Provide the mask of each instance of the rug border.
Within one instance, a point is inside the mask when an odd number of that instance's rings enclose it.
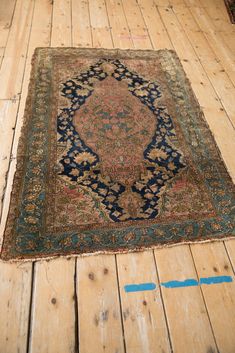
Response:
[[[137,253],[146,251],[157,250],[176,247],[179,246],[189,246],[199,244],[203,245],[204,244],[221,242],[233,240],[235,241],[235,236],[228,236],[221,238],[213,238],[194,241],[185,241],[174,243],[163,244],[159,245],[155,245],[148,247],[145,246],[141,247],[135,247],[127,249],[120,250],[100,251],[75,254],[74,252],[65,254],[59,254],[57,253],[46,256],[26,257],[28,258],[22,257],[18,257],[6,259],[0,257],[1,262],[6,263],[17,263],[32,262],[47,261],[54,260],[62,258],[69,260],[73,258],[79,258],[92,256],[103,255],[119,255],[133,253]]]

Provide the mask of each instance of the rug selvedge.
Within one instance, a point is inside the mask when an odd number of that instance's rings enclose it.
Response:
[[[24,133],[28,134],[27,145],[25,139],[21,141],[17,174],[15,178],[12,197],[16,197],[18,204],[10,208],[3,250],[3,257],[37,257],[58,254],[121,251],[181,242],[215,239],[233,235],[233,218],[230,212],[233,195],[233,186],[223,164],[210,132],[203,118],[178,60],[171,51],[162,51],[158,52],[168,86],[174,101],[178,127],[175,132],[170,115],[161,104],[155,104],[162,93],[158,84],[131,72],[122,62],[122,58],[140,56],[144,53],[137,52],[124,52],[96,51],[100,58],[95,60],[95,51],[86,51],[87,55],[93,55],[94,67],[98,68],[97,78],[91,75],[92,83],[88,79],[91,68],[63,82],[62,94],[69,102],[66,108],[60,107],[60,113],[56,115],[58,123],[58,140],[55,152],[55,141],[49,137],[54,128],[51,118],[57,106],[51,101],[53,96],[53,58],[60,53],[61,49],[49,49],[49,53],[41,48],[35,58],[37,68],[33,73],[38,79],[31,81],[31,95],[28,99],[26,111],[26,123]],[[91,99],[96,81],[102,84],[108,77],[120,82],[125,81],[130,93],[140,101],[140,105],[147,106],[156,119],[155,132],[143,152],[145,163],[122,176],[117,173],[117,182],[112,180],[115,176],[115,170],[107,176],[107,168],[102,170],[102,163],[99,159],[99,155],[83,141],[74,125],[74,116],[82,106],[86,107],[86,99]],[[203,184],[210,193],[210,197],[206,202],[211,203],[211,213],[189,219],[171,221],[160,212],[168,194],[160,191],[169,188],[176,176],[189,167],[191,163],[204,179]],[[94,199],[100,202],[104,217],[101,223],[75,226],[61,232],[53,225],[54,214],[47,183],[53,182],[55,173],[63,184],[64,179],[69,195],[73,198],[78,183],[82,188],[84,195],[96,194]],[[190,150],[191,160],[184,156],[172,142],[178,134],[180,129],[188,146],[194,146]],[[52,160],[58,152],[62,157],[56,162]],[[107,72],[98,70],[105,65]],[[22,189],[21,204],[18,192]],[[151,52],[145,52],[146,57],[151,57]],[[176,189],[183,186],[180,180]],[[139,189],[135,186],[138,182],[142,185]],[[104,59],[101,54],[112,56]],[[165,130],[159,135],[159,127]],[[168,176],[167,180],[162,179],[163,174]],[[156,175],[162,183],[156,183]],[[70,48],[62,50],[69,54]],[[32,85],[37,85],[33,94]],[[73,50],[74,56],[80,51]],[[45,210],[49,211],[45,220]],[[125,197],[126,189],[130,194]],[[156,97],[150,97],[154,91]],[[26,176],[22,184],[22,175]],[[132,206],[128,211],[128,202]],[[75,94],[75,90],[79,91],[79,95]],[[173,169],[168,168],[170,162]],[[133,82],[138,82],[137,88]],[[150,199],[145,197],[150,193]],[[84,77],[86,82],[81,82]]]

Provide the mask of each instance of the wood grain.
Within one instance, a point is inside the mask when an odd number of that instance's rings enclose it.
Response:
[[[173,350],[176,353],[187,353],[190,346],[190,353],[207,352],[217,352],[216,344],[201,291],[198,286],[190,286],[192,287],[174,288],[168,288],[162,287],[162,293],[167,315]],[[197,276],[191,254],[188,246],[182,246],[173,248],[157,250],[155,252],[157,267],[159,274],[159,280],[163,283],[176,280],[181,281],[188,279],[197,279]]]
[[[89,0],[90,22],[92,30],[93,46],[98,48],[101,47],[108,48],[112,48],[113,46],[112,38],[110,30],[110,25],[109,20],[107,16],[107,12],[106,5],[105,1],[101,0]]]
[[[7,42],[8,37],[10,28],[11,27],[12,19],[14,11],[16,0],[1,0],[0,5],[0,47],[5,47]]]
[[[202,291],[208,311],[211,322],[219,349],[222,352],[227,353],[231,353],[234,351],[235,343],[234,328],[235,330],[235,300],[234,302],[235,294],[235,287],[234,274],[225,249],[223,243],[213,243],[215,244],[194,245],[191,247],[194,260],[196,265],[196,269],[199,277],[230,276],[234,281],[230,283],[223,283],[215,285],[201,285]]]
[[[91,47],[92,45],[92,35],[90,21],[89,7],[89,3],[88,0],[81,1],[79,0],[72,0],[72,42],[73,46],[77,47]]]
[[[51,262],[38,262],[35,268],[33,293],[31,315],[30,322],[29,353],[39,353],[43,352],[52,353],[73,353],[75,346],[75,326],[74,283],[74,261],[70,260],[59,259]]]
[[[24,72],[24,68],[26,60],[27,49],[31,27],[33,11],[34,7],[34,1],[30,0],[26,0],[22,1],[17,1],[7,43],[5,50],[0,72],[0,81],[5,83],[0,85],[0,99],[9,99],[16,98],[21,92],[22,83]]]
[[[79,346],[80,352],[95,352],[100,353],[107,352],[124,353],[124,343],[119,302],[117,276],[116,272],[115,257],[111,256],[98,256],[79,258],[77,261],[77,287],[79,322],[78,326],[79,330]]]
[[[25,353],[27,346],[28,321],[30,305],[31,287],[31,264],[23,264],[15,265],[0,262],[0,296],[1,300],[0,305],[0,353],[11,353],[15,352],[20,353]]]
[[[168,352],[170,353],[171,349],[169,341],[167,328],[160,291],[155,265],[154,257],[152,251],[140,253],[117,255],[117,259],[119,283],[121,297],[123,321],[124,323],[124,330],[127,352],[140,353],[144,352],[148,353],[152,352],[157,353]],[[156,290],[148,291],[133,292],[129,293],[124,290],[124,285],[147,283],[154,283],[156,286]]]

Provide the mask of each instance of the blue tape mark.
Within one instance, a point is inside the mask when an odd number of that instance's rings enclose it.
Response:
[[[216,277],[200,278],[200,279],[199,283],[202,284],[208,284],[206,285],[213,284],[225,283],[229,283],[233,281],[232,277],[230,276],[214,276]]]
[[[164,283],[162,283],[160,284],[166,288],[170,288],[185,287],[196,286],[198,285],[198,281],[194,279],[187,279],[183,281],[176,281],[178,280],[166,282]]]
[[[174,288],[187,287],[196,286],[200,285],[205,284],[209,285],[210,284],[229,283],[233,281],[233,278],[230,276],[216,276],[214,277],[200,278],[199,283],[197,280],[193,279],[188,279],[181,281],[174,280],[172,281],[161,283],[161,287],[162,286],[166,288]],[[131,292],[148,291],[156,289],[156,284],[154,283],[143,283],[139,284],[133,284],[125,285],[124,287],[126,293]]]
[[[140,284],[134,284],[126,285],[124,286],[125,292],[135,292],[144,291],[148,291],[156,289],[156,284],[154,283],[142,283]]]

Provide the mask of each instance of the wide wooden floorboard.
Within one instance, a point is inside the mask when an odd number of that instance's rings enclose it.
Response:
[[[16,1],[17,0],[2,0],[0,3],[0,48],[4,48],[6,45],[9,33],[10,28],[12,23],[12,20],[14,12]]]
[[[233,179],[235,180],[235,160],[231,154],[231,150],[235,149],[235,133],[231,121],[226,113],[212,84],[209,80],[207,74],[200,61],[198,56],[195,51],[193,46],[189,40],[183,28],[180,24],[172,8],[158,7],[158,10],[171,40],[173,46],[179,56],[179,57],[187,75],[190,80],[192,87],[198,99],[210,128],[222,153],[222,156]],[[228,145],[226,142],[226,136],[230,136]]]
[[[234,329],[235,325],[234,305],[235,291],[235,282],[230,282],[228,283],[209,285],[203,284],[201,287],[205,302],[209,315],[216,339],[218,347],[220,352],[232,353],[234,351],[235,343]],[[192,252],[196,267],[197,273],[199,278],[205,278],[217,276],[226,276],[233,277],[234,273],[225,248],[224,247],[223,243],[215,243],[213,244],[195,245],[191,246]]]
[[[9,99],[16,98],[20,95],[22,86],[24,70],[26,59],[29,37],[31,29],[32,20],[32,16],[34,8],[35,1],[29,0],[22,1],[17,1],[11,26],[5,50],[0,72],[0,82],[4,82],[4,86],[2,83],[0,86],[0,99]]]
[[[190,353],[207,352],[217,352],[216,342],[201,291],[199,286],[191,286],[179,288],[169,288],[162,285],[162,294],[165,305],[168,321],[173,350],[176,353],[188,353],[190,346]],[[197,276],[191,254],[188,246],[182,246],[180,247],[164,249],[155,251],[156,262],[159,275],[160,282],[164,284],[170,281],[183,281],[186,279],[193,279],[197,280]]]
[[[29,321],[28,353],[40,353],[44,352],[51,353],[73,353],[75,349],[76,337],[75,333],[76,325],[75,297],[74,276],[74,260],[57,259],[51,262],[38,262],[35,266],[33,287],[32,290],[31,313]]]
[[[159,290],[159,285],[153,252],[147,251],[142,253],[128,254],[117,255],[118,276],[119,280],[121,303],[124,328],[124,334],[127,352],[134,353],[140,353],[144,352],[149,353],[153,352],[156,353],[171,353],[171,346],[165,314],[161,296]],[[152,291],[146,291],[130,293],[125,291],[125,286],[130,284],[146,283],[156,283],[156,289]]]
[[[38,353],[44,351],[48,353],[61,353],[66,352],[70,353],[74,352],[77,346],[76,331],[76,322],[77,318],[76,303],[76,293],[74,280],[75,266],[75,259],[66,260],[62,258],[58,260],[46,262],[36,262],[34,268],[34,273],[32,287],[32,292],[31,315],[29,319],[29,335],[28,339],[29,343],[29,353]],[[48,41],[46,46],[71,46],[72,42],[71,21],[71,1],[59,0],[53,3],[53,8],[44,7],[44,20],[48,22],[46,37]],[[56,338],[63,337],[62,340],[55,339],[51,341],[51,332],[54,332]]]
[[[195,52],[199,59],[203,68],[205,71],[209,80],[212,84],[227,114],[231,118],[231,122],[235,128],[235,107],[233,103],[232,104],[235,94],[235,88],[228,74],[226,73],[214,52],[210,47],[206,37],[200,30],[200,28],[194,18],[189,8],[183,5],[184,6],[176,6],[172,9],[176,15],[178,20],[195,51]]]
[[[0,353],[169,353],[235,353],[234,331],[235,327],[235,289],[234,285],[235,263],[235,240],[230,240],[223,243],[198,244],[133,254],[105,255],[75,259],[63,259],[21,264],[8,264],[0,262]],[[5,83],[0,85],[0,140],[6,141],[0,151],[0,209],[1,215],[0,236],[1,240],[8,209],[12,182],[16,164],[16,155],[28,86],[33,52],[36,46],[78,47],[156,49],[174,49],[178,54],[218,145],[231,176],[235,179],[235,133],[233,128],[235,123],[234,97],[235,83],[234,61],[235,57],[235,29],[230,23],[222,0],[40,0],[0,0],[0,81]],[[160,284],[168,281],[205,278],[213,276],[226,276],[234,280],[228,283],[177,288],[168,288]],[[156,283],[155,291],[132,293],[125,292],[125,284]]]
[[[120,308],[115,256],[111,255],[105,256],[99,256],[95,257],[86,257],[77,259],[77,287],[78,309],[78,339],[80,352],[90,352],[103,353],[105,352],[124,353],[125,349],[123,331]]]
[[[0,305],[0,353],[26,353],[27,349],[28,323],[30,308],[31,291],[32,271],[32,267],[31,263],[14,265],[7,263],[0,263],[0,296],[1,300]]]
[[[72,9],[72,46],[79,47],[91,47],[92,45],[92,35],[90,23],[89,5],[89,1],[87,0],[82,1],[78,0],[72,0],[72,5],[71,3]]]

